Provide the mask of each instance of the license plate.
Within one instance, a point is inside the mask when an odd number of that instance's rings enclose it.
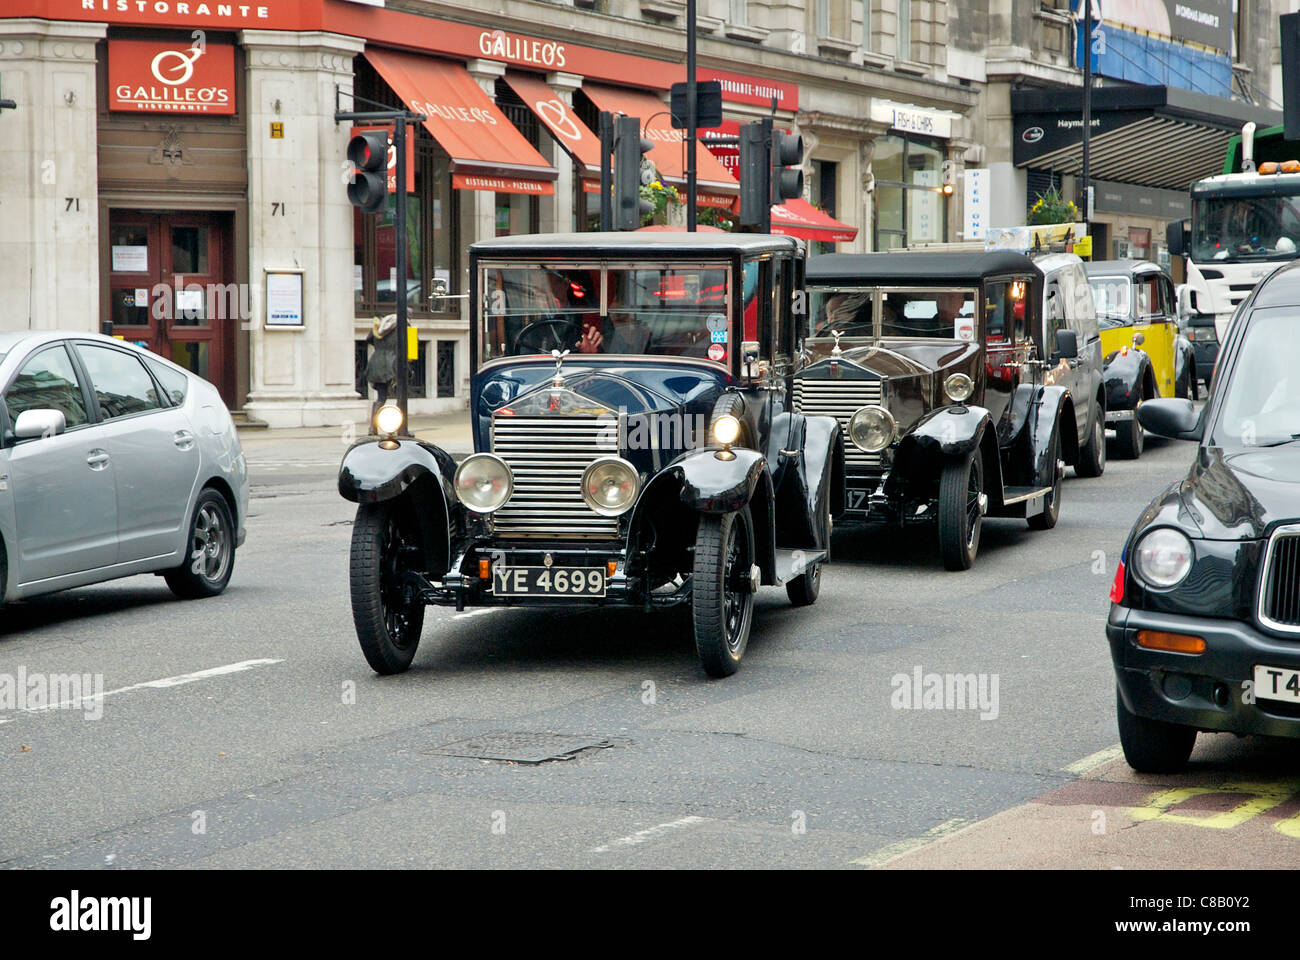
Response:
[[[606,593],[606,570],[600,567],[502,567],[493,569],[492,592],[497,597],[524,597],[535,596],[581,598],[604,597]]]
[[[846,490],[846,508],[850,510],[863,510],[867,509],[867,502],[870,491],[866,489],[858,489],[850,488]]]
[[[1254,690],[1256,699],[1264,699],[1294,703],[1300,703],[1300,672],[1295,669],[1258,665],[1254,666]]]

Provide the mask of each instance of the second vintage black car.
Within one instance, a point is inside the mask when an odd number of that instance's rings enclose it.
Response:
[[[381,409],[376,419],[385,435],[358,443],[346,454],[339,477],[340,493],[359,504],[352,545],[352,603],[358,638],[370,666],[383,674],[407,669],[420,639],[424,605],[622,605],[644,610],[689,603],[700,662],[713,677],[734,673],[749,641],[756,592],[762,584],[783,585],[796,606],[816,601],[833,518],[844,508],[843,440],[835,418],[795,413],[790,404],[790,379],[798,359],[793,305],[803,269],[803,246],[791,238],[753,235],[593,233],[510,237],[470,247],[473,334],[470,409],[476,452],[459,464],[433,445],[400,436],[400,409]]]
[[[1079,462],[1080,434],[1074,401],[1066,385],[1047,383],[1046,368],[1077,357],[1081,346],[1073,329],[1056,330],[1056,355],[1045,358],[1041,342],[1044,276],[1031,259],[1019,253],[995,251],[984,253],[825,254],[812,260],[807,271],[812,336],[804,342],[803,363],[795,382],[795,406],[805,414],[836,416],[848,436],[846,522],[890,521],[935,525],[944,564],[950,570],[969,569],[977,553],[984,516],[1025,518],[1031,527],[1047,530],[1057,523],[1065,463]]]
[[[1114,579],[1107,630],[1117,682],[1118,729],[1126,760],[1136,770],[1154,772],[1177,770],[1187,762],[1200,730],[1300,738],[1300,336],[1300,261],[1275,271],[1242,303],[1227,335],[1208,404],[1199,408],[1189,399],[1152,399],[1138,408],[1139,421],[1152,434],[1199,441],[1188,474],[1165,489],[1147,506],[1130,532]]]

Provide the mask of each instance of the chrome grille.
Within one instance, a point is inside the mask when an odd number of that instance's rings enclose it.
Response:
[[[581,479],[586,468],[600,456],[618,455],[618,433],[610,427],[611,419],[586,416],[523,417],[497,415],[493,420],[492,452],[502,458],[512,469],[514,488],[510,500],[494,514],[494,530],[500,537],[511,538],[535,536],[608,539],[617,536],[618,518],[601,517],[589,508],[581,497]]]
[[[869,454],[857,448],[848,438],[849,420],[862,406],[881,403],[882,392],[880,380],[817,380],[796,378],[793,391],[795,410],[807,415],[836,417],[845,435],[845,458],[847,466],[880,469],[881,454]]]
[[[1260,621],[1267,626],[1286,631],[1300,633],[1300,528],[1288,527],[1274,535],[1269,542],[1259,605]]]

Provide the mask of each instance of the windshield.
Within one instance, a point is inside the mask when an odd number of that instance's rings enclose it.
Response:
[[[1295,336],[1297,318],[1286,308],[1256,310],[1251,318],[1224,394],[1224,401],[1214,434],[1216,446],[1262,446],[1290,440],[1300,434],[1300,339]]]
[[[724,265],[699,264],[683,265],[575,266],[543,265],[484,267],[481,275],[482,361],[513,355],[533,355],[559,349],[574,353],[690,357],[725,363],[729,354],[729,269]]]
[[[1192,258],[1196,261],[1243,261],[1292,258],[1300,247],[1300,197],[1233,195],[1199,198],[1193,204],[1193,219]]]
[[[1130,318],[1130,279],[1126,277],[1089,277],[1089,284],[1093,293],[1100,325],[1104,328],[1111,328],[1127,324]]]
[[[830,337],[832,329],[845,337],[934,338],[971,341],[975,339],[974,312],[977,291],[967,288],[920,288],[911,290],[845,289],[811,290],[813,336]],[[878,309],[880,323],[876,323]]]

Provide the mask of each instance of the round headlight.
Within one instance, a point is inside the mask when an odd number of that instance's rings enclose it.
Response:
[[[959,372],[951,375],[944,381],[944,389],[949,398],[955,402],[963,402],[969,398],[974,391],[974,382],[968,375]]]
[[[636,469],[622,458],[607,457],[598,459],[589,465],[582,476],[582,498],[592,510],[603,516],[618,516],[630,509],[634,503],[639,489],[639,478]]]
[[[466,458],[457,468],[454,478],[454,485],[458,499],[470,510],[480,513],[490,513],[505,504],[513,492],[513,478],[509,466],[499,458],[490,454],[480,453]]]
[[[721,445],[728,446],[736,442],[740,435],[741,429],[740,421],[733,415],[723,415],[714,421],[713,428],[714,439]]]
[[[849,437],[855,446],[868,453],[879,453],[894,441],[896,424],[893,417],[885,408],[875,405],[870,405],[861,408],[854,414],[849,423]]]
[[[1159,528],[1143,536],[1136,546],[1134,566],[1140,578],[1154,588],[1168,588],[1180,583],[1188,574],[1192,566],[1193,550],[1191,542],[1184,534],[1172,528]]]
[[[375,426],[378,433],[383,436],[392,436],[397,434],[402,428],[404,418],[401,408],[395,403],[386,403],[379,408],[375,416]]]

